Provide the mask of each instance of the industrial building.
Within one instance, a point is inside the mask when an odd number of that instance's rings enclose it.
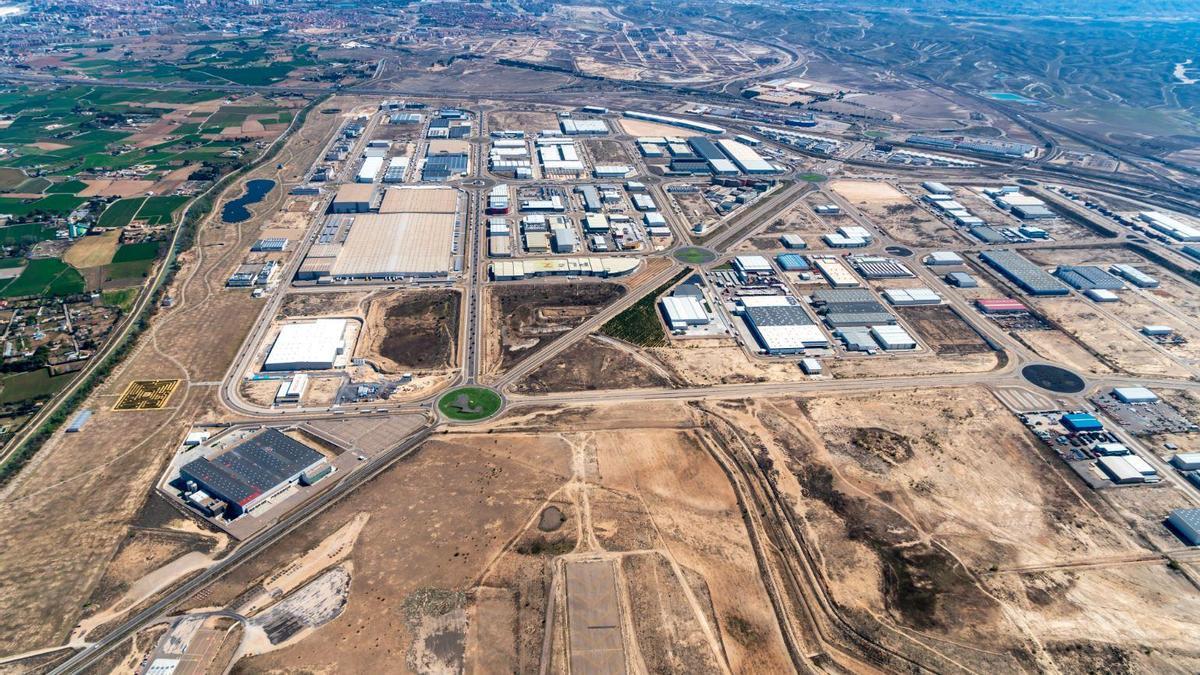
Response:
[[[952,195],[954,190],[942,183],[933,181],[924,181],[921,186],[931,194],[936,195]]]
[[[1124,289],[1124,283],[1118,278],[1096,266],[1059,266],[1053,274],[1071,286],[1082,291],[1097,289],[1112,291]]]
[[[298,373],[281,383],[277,391],[274,401],[276,405],[291,404],[299,404],[302,397],[307,388],[309,380],[309,376],[304,373]]]
[[[802,352],[809,348],[823,348],[828,346],[828,339],[801,305],[793,298],[786,296],[748,296],[740,299],[742,316],[762,348],[770,354],[789,354]]]
[[[903,263],[891,258],[880,256],[850,256],[848,261],[860,275],[867,279],[910,278],[915,276]]]
[[[1114,264],[1109,268],[1109,272],[1124,279],[1130,283],[1140,288],[1156,288],[1160,285],[1157,279],[1146,274],[1131,265],[1125,264]]]
[[[983,261],[1029,294],[1037,296],[1054,296],[1069,295],[1069,289],[1044,270],[1013,250],[983,251],[980,256]]]
[[[1167,525],[1184,541],[1191,546],[1200,546],[1200,509],[1190,508],[1188,509],[1177,509],[1171,512],[1167,519]]]
[[[360,183],[372,183],[375,181],[383,167],[384,161],[382,157],[372,157],[368,156],[364,160],[355,178],[355,182]]]
[[[298,280],[318,280],[328,277],[339,280],[392,280],[414,277],[446,277],[449,273],[459,222],[457,211],[457,191],[446,188],[391,188],[387,210],[410,209],[414,211],[329,216],[316,241],[310,248],[297,274]]]
[[[783,246],[788,249],[799,250],[807,249],[807,244],[801,236],[796,234],[785,234],[780,237],[780,240]]]
[[[897,325],[885,325],[870,326],[871,337],[884,349],[888,351],[899,350],[908,350],[915,349],[917,345],[916,341],[901,327]]]
[[[748,279],[752,276],[762,276],[775,274],[769,262],[766,258],[760,255],[738,255],[733,260],[733,267],[744,281]]]
[[[936,305],[942,303],[942,298],[935,292],[927,288],[900,288],[898,289],[887,289],[883,291],[883,295],[888,302],[896,306]]]
[[[952,251],[933,251],[925,259],[925,264],[929,266],[948,266],[963,265],[965,260],[957,253]]]
[[[251,252],[285,252],[289,239],[281,237],[272,237],[258,240],[251,246]]]
[[[1087,297],[1094,302],[1101,303],[1119,302],[1119,296],[1112,291],[1101,289],[1089,289],[1085,291],[1086,298]]]
[[[699,131],[703,133],[717,135],[724,133],[726,129],[719,127],[686,119],[666,116],[643,112],[626,110],[622,114],[626,117],[664,124]]]
[[[1150,225],[1154,229],[1179,241],[1188,242],[1195,242],[1200,241],[1200,230],[1190,225],[1180,222],[1177,218],[1159,212],[1149,211],[1139,213],[1139,218]]]
[[[604,120],[598,119],[576,119],[565,117],[559,120],[560,129],[563,134],[568,135],[606,135],[609,131],[608,127]]]
[[[530,259],[494,262],[489,267],[492,276],[496,281],[515,280],[548,276],[595,276],[603,278],[625,275],[635,271],[640,265],[639,258],[611,257],[571,257],[551,259]]]
[[[274,428],[269,428],[213,458],[200,458],[185,464],[180,471],[181,478],[188,485],[189,501],[203,501],[203,498],[192,499],[196,492],[201,491],[224,502],[227,513],[237,516],[256,508],[296,483],[310,484],[328,474],[331,468],[322,454]]]
[[[713,141],[703,137],[693,137],[688,139],[688,146],[668,145],[673,158],[671,168],[675,170],[683,170],[691,172],[705,172],[720,176],[727,175],[735,175],[739,174],[739,169]],[[698,160],[703,160],[697,164],[704,171],[698,171],[689,167],[688,162]],[[689,145],[694,154],[688,150]]]
[[[1075,432],[1082,432],[1103,431],[1103,424],[1093,415],[1088,413],[1066,413],[1060,418],[1060,422],[1068,431]]]
[[[979,310],[986,314],[1016,314],[1029,312],[1029,308],[1021,302],[1007,298],[986,298],[982,299],[977,299],[975,303]]]
[[[364,213],[370,210],[375,195],[375,186],[368,184],[344,184],[339,189],[332,201],[330,212],[335,213]]]
[[[1200,470],[1200,453],[1193,452],[1191,453],[1181,453],[1173,456],[1170,461],[1171,465],[1179,471],[1193,471]]]
[[[1146,477],[1134,464],[1129,461],[1128,456],[1102,456],[1097,461],[1097,465],[1112,482],[1119,484],[1140,483],[1145,482]]]
[[[853,327],[862,327],[894,324],[896,320],[886,307],[877,301],[872,293],[866,289],[836,289],[821,289],[813,292],[810,299],[827,324],[832,328]]]
[[[719,139],[717,143],[720,148],[741,171],[749,175],[775,173],[779,170],[760,156],[757,151],[737,141],[728,139]]]
[[[814,265],[831,286],[836,289],[845,288],[854,288],[860,285],[852,272],[836,259],[826,258],[818,258],[813,261]]]
[[[1157,402],[1160,398],[1149,389],[1144,387],[1118,387],[1113,389],[1113,396],[1118,400],[1127,404],[1144,404]]]
[[[459,190],[450,187],[411,186],[407,187],[394,187],[386,189],[379,210],[380,214],[418,213],[423,214],[454,214],[458,211],[460,194]]]
[[[330,369],[334,367],[338,356],[344,353],[346,346],[344,336],[347,323],[346,319],[321,319],[310,322],[292,323],[282,326],[262,366],[262,371],[290,371]]]
[[[660,303],[667,324],[673,330],[682,330],[690,326],[710,324],[710,319],[704,308],[701,298],[690,295],[673,296],[663,297]]]
[[[978,283],[976,279],[966,272],[952,272],[944,276],[945,283],[960,288],[974,288],[978,287]]]
[[[776,261],[780,268],[785,271],[805,271],[810,269],[810,265],[801,255],[792,253],[780,254],[776,256]]]

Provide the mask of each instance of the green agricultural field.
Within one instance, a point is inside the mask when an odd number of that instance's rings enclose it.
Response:
[[[601,334],[645,347],[665,346],[668,342],[656,308],[658,297],[693,271],[691,268],[686,268],[666,283],[640,298],[637,302],[608,321],[599,329]]]
[[[84,279],[76,270],[57,258],[41,258],[30,260],[19,277],[10,281],[0,289],[0,297],[47,296],[65,296],[83,293],[86,289]]]
[[[479,387],[460,387],[449,392],[441,397],[438,401],[438,408],[441,413],[452,420],[461,421],[476,421],[488,418],[498,412],[503,403],[499,394],[490,389]]]
[[[57,229],[53,227],[48,227],[42,224],[32,223],[0,227],[0,246],[18,246],[24,244],[31,244],[55,238]]]
[[[39,213],[65,216],[87,201],[67,194],[54,194],[35,200],[27,200],[12,198],[0,198],[0,214],[7,214],[15,216],[24,216]]]
[[[172,195],[170,196],[157,196],[147,198],[137,214],[137,219],[146,221],[152,225],[169,224],[172,220],[172,215],[189,200],[187,196]]]
[[[103,267],[103,283],[106,288],[110,286],[122,286],[139,284],[147,277],[154,264],[155,259],[131,260],[109,264]]]
[[[53,184],[45,189],[45,193],[56,194],[62,193],[73,195],[87,188],[87,184],[78,180],[69,180],[62,182]]]
[[[136,299],[139,291],[136,287],[102,292],[102,299],[104,304],[110,306],[115,307],[124,312],[128,312],[132,307]]]
[[[110,204],[106,210],[102,213],[97,224],[102,227],[122,227],[129,224],[147,199],[143,197],[122,199]]]
[[[48,368],[41,368],[34,371],[7,375],[0,379],[0,405],[4,405],[39,399],[48,398],[66,386],[72,379],[71,375],[50,376]]]
[[[113,257],[112,263],[120,263],[136,261],[153,260],[157,258],[160,245],[159,242],[141,242],[134,244],[126,244],[119,247]]]

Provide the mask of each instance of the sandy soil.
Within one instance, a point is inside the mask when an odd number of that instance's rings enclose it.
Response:
[[[95,196],[106,197],[127,197],[141,195],[151,189],[156,184],[152,181],[142,180],[120,180],[97,179],[84,181],[89,186],[77,194],[81,197],[91,197]]]
[[[758,402],[733,419],[785,455],[804,492],[796,507],[821,558],[830,589],[849,615],[862,624],[905,627],[903,632],[871,630],[913,650],[916,642],[982,671],[1042,668],[1032,664],[1056,664],[1065,672],[1076,672],[1076,652],[1112,648],[1103,671],[1126,659],[1152,671],[1171,659],[1186,665],[1200,655],[1186,637],[1187,616],[1200,606],[1200,598],[1182,576],[1168,569],[1103,501],[1084,487],[1026,433],[1018,421],[981,388],[887,393],[883,395],[804,398],[796,401]],[[1148,557],[1148,564],[1127,565],[1128,557]]]
[[[1186,377],[1190,375],[1168,356],[1155,348],[1147,339],[1128,327],[1106,319],[1101,308],[1075,297],[1051,299],[1047,298],[1039,299],[1035,304],[1041,312],[1106,360],[1124,372],[1137,375],[1159,375],[1171,377]]]

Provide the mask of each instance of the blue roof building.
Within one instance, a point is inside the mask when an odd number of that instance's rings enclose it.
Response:
[[[1062,415],[1060,421],[1069,431],[1078,432],[1103,431],[1103,425],[1097,418],[1090,414],[1086,413],[1071,413]]]

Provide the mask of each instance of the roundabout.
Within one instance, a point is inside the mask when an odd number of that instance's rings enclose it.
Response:
[[[442,416],[452,421],[463,422],[474,422],[483,420],[493,416],[503,407],[504,402],[502,396],[497,392],[489,388],[476,386],[464,386],[452,390],[441,396],[437,402],[437,409]]]
[[[673,253],[673,257],[677,260],[686,264],[699,265],[706,264],[714,261],[719,257],[716,253],[706,248],[695,246],[688,246],[677,249]]]
[[[1021,371],[1022,376],[1028,381],[1039,387],[1056,393],[1071,394],[1078,393],[1084,390],[1086,384],[1082,377],[1069,370],[1058,366],[1047,364],[1032,364],[1024,367]]]

